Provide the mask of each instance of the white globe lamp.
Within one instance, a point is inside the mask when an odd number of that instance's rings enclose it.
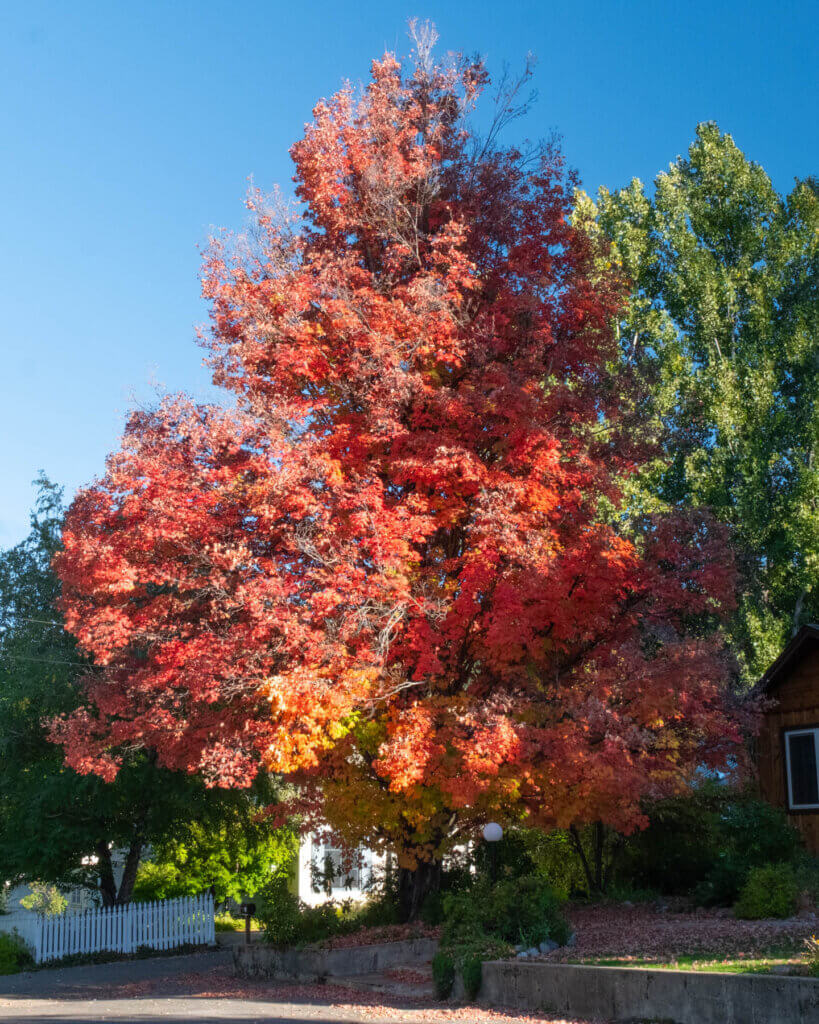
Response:
[[[493,843],[500,841],[503,837],[503,830],[501,826],[495,822],[488,822],[483,829],[483,837],[486,842]]]

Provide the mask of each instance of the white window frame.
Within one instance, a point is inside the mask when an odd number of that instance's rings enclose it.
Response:
[[[371,882],[372,868],[372,857],[370,851],[363,848],[358,848],[354,858],[354,864],[348,874],[334,875],[331,887],[331,898],[346,897],[351,898],[366,892]],[[332,860],[334,854],[343,859],[343,851],[339,848],[327,843],[321,843],[316,845],[316,856],[311,858],[311,890],[316,895],[324,890],[317,886],[313,878],[321,869],[328,854]],[[353,879],[352,884],[345,884],[348,879]]]
[[[783,732],[785,752],[787,799],[788,809],[792,811],[809,811],[814,810],[819,811],[819,802],[808,804],[796,804],[793,800],[793,792],[791,771],[790,742],[791,737],[803,735],[813,735],[817,772],[817,776],[819,776],[819,727],[797,727],[787,729]],[[819,791],[819,777],[816,783]]]

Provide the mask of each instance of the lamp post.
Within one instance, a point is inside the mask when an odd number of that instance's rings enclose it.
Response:
[[[497,844],[503,837],[503,829],[497,822],[488,822],[483,829],[483,837],[485,841],[489,846],[489,868],[490,880],[494,883],[497,879]]]

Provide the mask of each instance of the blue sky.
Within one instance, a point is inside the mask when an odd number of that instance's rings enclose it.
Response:
[[[405,23],[412,15],[435,21],[443,48],[483,53],[491,69],[520,64],[528,49],[538,56],[539,103],[520,134],[562,133],[566,155],[589,189],[623,186],[634,175],[648,181],[688,146],[698,120],[713,119],[770,173],[779,189],[788,189],[794,177],[819,172],[818,4],[805,2],[536,2],[356,2],[231,0],[43,3],[6,4],[0,16],[0,357],[0,547],[17,542],[26,531],[34,475],[42,468],[70,492],[99,473],[133,402],[150,402],[157,387],[207,397],[209,385],[193,330],[207,318],[197,282],[198,249],[214,226],[240,227],[248,176],[262,186],[290,185],[289,145],[299,136],[317,98],[331,94],[345,78],[364,79],[371,58],[388,49],[408,50]]]

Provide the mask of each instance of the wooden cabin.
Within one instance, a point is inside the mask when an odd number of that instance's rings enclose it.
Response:
[[[802,627],[760,681],[760,690],[776,704],[765,714],[757,745],[758,770],[761,794],[767,801],[786,810],[790,820],[802,833],[807,847],[814,855],[819,856],[819,624],[810,624]]]

